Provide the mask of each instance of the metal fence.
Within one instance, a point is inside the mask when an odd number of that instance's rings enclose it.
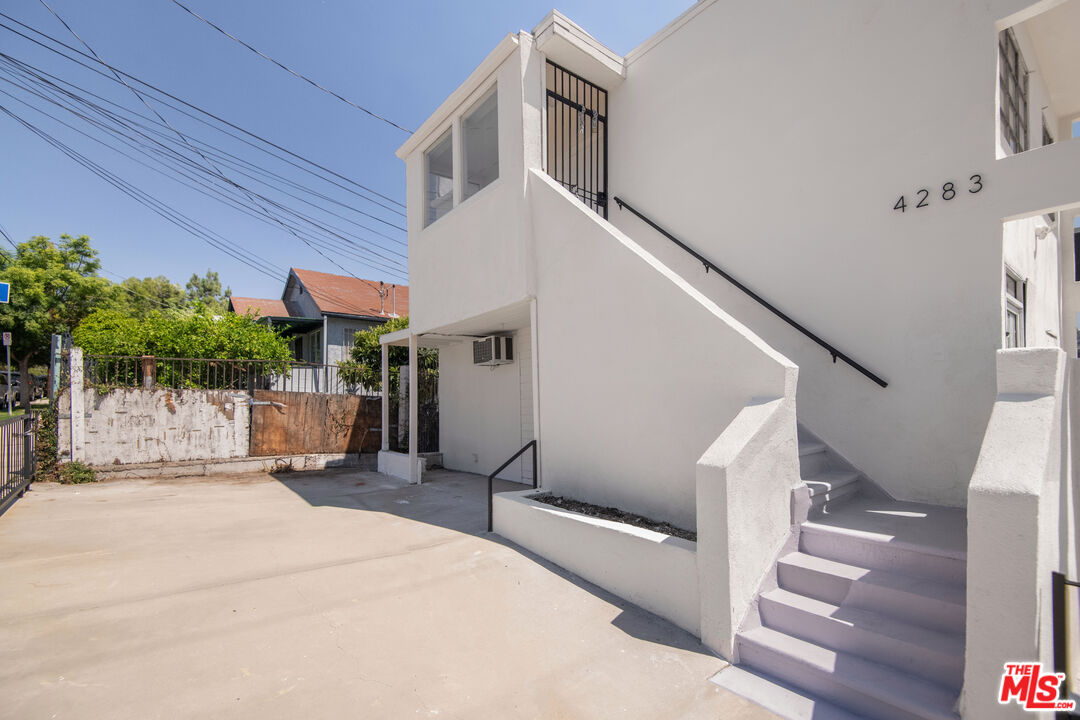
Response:
[[[35,469],[34,455],[35,447],[35,433],[38,420],[36,415],[31,414],[0,420],[0,514],[19,498],[34,479]]]
[[[239,391],[270,390],[296,392],[368,395],[380,395],[377,391],[365,387],[345,376],[337,365],[257,360],[178,358],[165,358],[145,356],[85,355],[84,360],[84,382],[86,386],[101,389],[125,388],[202,389],[234,390]]]

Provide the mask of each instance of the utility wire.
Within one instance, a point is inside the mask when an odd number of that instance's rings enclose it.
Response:
[[[181,104],[199,113],[309,165],[404,209],[404,204],[324,166],[289,150],[261,136],[251,132],[212,113],[115,67],[104,63],[88,54],[75,48],[0,11],[0,16],[41,37],[45,38],[73,53],[105,67],[163,96]],[[111,80],[116,80],[104,72],[64,53],[1,22],[0,27],[74,63]]]
[[[0,95],[5,95],[81,135],[107,148],[152,171],[174,180],[210,198],[228,205],[260,221],[273,224],[263,216],[251,211],[245,206],[236,202],[232,197],[223,193],[215,193],[201,188],[217,189],[216,187],[197,177],[193,177],[184,171],[158,159],[157,162],[162,163],[173,171],[191,182],[184,182],[124,151],[67,123],[51,114],[1,89]],[[355,255],[353,249],[326,241],[320,241],[312,238],[312,242],[321,242],[324,247],[349,254],[356,260],[395,276],[406,277],[400,267],[400,263],[386,259],[399,267],[391,267],[371,258]],[[8,79],[0,77],[2,81],[10,83]],[[90,118],[84,118],[89,122],[94,123]],[[361,247],[356,249],[371,252]],[[190,183],[195,183],[202,187],[196,187]],[[77,115],[84,117],[76,111],[72,110]],[[348,242],[347,237],[342,240]]]
[[[167,205],[116,176],[52,136],[26,121],[1,104],[0,111],[9,116],[28,130],[104,180],[150,209],[173,224],[203,240],[256,271],[275,279],[281,277],[270,265],[264,265],[255,256],[246,256],[240,251],[233,249],[225,238],[215,238],[212,232]]]
[[[220,27],[176,0],[172,0],[173,3],[194,17],[200,20],[227,37],[233,40],[264,59],[324,92],[353,107],[397,129],[409,134],[414,132],[345,98],[333,91],[328,89],[311,79],[293,70]]]
[[[32,125],[0,104],[0,111],[16,120],[26,128],[126,194],[177,226],[253,269],[278,281],[285,269],[260,261],[248,251],[238,246],[234,247],[224,238],[187,217],[162,202],[133,186],[42,130]],[[351,298],[347,298],[309,288],[309,292],[315,297],[336,301],[360,315],[369,315],[369,309],[355,304]],[[372,282],[361,280],[374,288]],[[378,288],[379,295],[383,297],[383,290]]]
[[[135,137],[87,116],[75,109],[47,97],[33,89],[14,83],[9,79],[0,76],[0,81],[11,83],[32,94],[68,111],[92,125],[119,137],[138,151],[175,172],[192,181],[219,194],[221,198],[210,195],[216,200],[226,202],[240,211],[252,214],[242,205],[236,205],[232,196],[221,192],[218,186],[207,182],[200,178],[191,176],[181,168],[176,168],[174,163],[178,161],[189,165],[196,170],[203,169],[184,156],[172,152],[170,148],[164,148],[170,152],[164,153],[156,148],[149,148]],[[310,216],[280,204],[269,198],[256,194],[268,203],[308,224],[312,227],[346,244],[348,248],[331,245],[335,249],[343,249],[349,252],[362,252],[371,257],[359,257],[360,262],[369,262],[374,257],[397,266],[397,269],[383,267],[398,275],[404,267],[402,261],[405,257],[391,250],[386,250],[393,255],[397,255],[401,260],[390,257],[353,241],[342,233],[347,232],[330,225],[325,224]],[[172,179],[177,179],[155,167],[149,166],[121,150],[64,122],[55,116],[20,99],[14,98],[19,102],[98,143],[102,144],[132,160]],[[149,154],[153,152],[165,156],[165,161]],[[382,266],[376,260],[371,266]],[[252,216],[262,220],[257,214]],[[381,249],[381,245],[372,246]],[[285,194],[296,197],[290,193]]]
[[[329,262],[356,279],[367,284],[382,295],[382,289],[376,287],[369,281],[355,275],[296,232],[293,228],[282,222],[265,208],[263,204],[250,193],[246,188],[224,175],[214,162],[193,145],[186,136],[170,124],[156,109],[151,106],[143,95],[126,81],[116,70],[112,70],[113,75],[127,87],[162,123],[166,125],[193,151],[202,159],[206,166],[224,181],[238,190],[243,194],[268,217],[272,218],[291,234]],[[45,0],[38,1],[90,52],[99,63],[106,65],[95,50],[71,28],[48,4]]]
[[[7,54],[0,52],[0,62],[11,66],[35,84],[49,87],[51,92],[58,92],[112,119],[117,117],[114,113],[80,95],[82,93],[117,109],[129,116],[124,122],[133,124],[160,138],[168,138],[165,134],[143,124],[165,127],[154,119],[140,113]],[[244,159],[210,143],[196,140],[197,144],[210,155],[235,169],[239,166],[310,195],[348,210],[385,223],[382,219]],[[349,192],[356,193],[301,166],[220,128],[166,102],[165,105],[178,111],[255,148]],[[310,200],[290,195],[306,204],[319,209],[373,234],[397,244],[406,245],[404,241],[332,211]],[[394,212],[398,211],[362,195],[356,194],[361,198]],[[394,229],[405,230],[399,226],[390,224]],[[267,180],[259,180],[267,185]]]
[[[1,223],[0,226],[0,232],[10,245],[17,251],[18,249],[17,245],[12,239],[5,229]]]

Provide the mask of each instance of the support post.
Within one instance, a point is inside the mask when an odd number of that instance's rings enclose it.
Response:
[[[156,365],[153,356],[144,356],[141,357],[142,363],[142,384],[144,389],[153,389],[155,382],[155,375]]]
[[[381,418],[381,448],[384,453],[390,451],[390,422],[389,389],[389,373],[388,360],[389,346],[385,344],[381,344],[381,385],[382,389]]]
[[[418,415],[418,336],[410,333],[409,342],[409,451],[410,475],[410,482],[419,484],[421,480],[418,463],[419,428]]]
[[[71,437],[71,461],[82,461],[85,457],[84,441],[85,435],[85,413],[83,352],[81,347],[72,347],[69,354],[70,368],[69,374],[70,380],[70,395],[71,415],[70,419]]]

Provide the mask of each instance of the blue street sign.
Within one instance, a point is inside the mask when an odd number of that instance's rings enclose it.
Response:
[[[9,291],[10,287],[9,283],[0,283],[0,303],[9,303]]]

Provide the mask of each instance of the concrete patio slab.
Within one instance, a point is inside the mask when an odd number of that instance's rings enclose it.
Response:
[[[334,470],[276,476],[259,474],[214,478],[119,480],[86,486],[39,484],[0,519],[0,682],[3,718],[448,718],[761,718],[773,715],[707,681],[725,665],[686,632],[484,532],[484,478],[445,471],[430,472],[423,486],[412,486],[373,472]]]

